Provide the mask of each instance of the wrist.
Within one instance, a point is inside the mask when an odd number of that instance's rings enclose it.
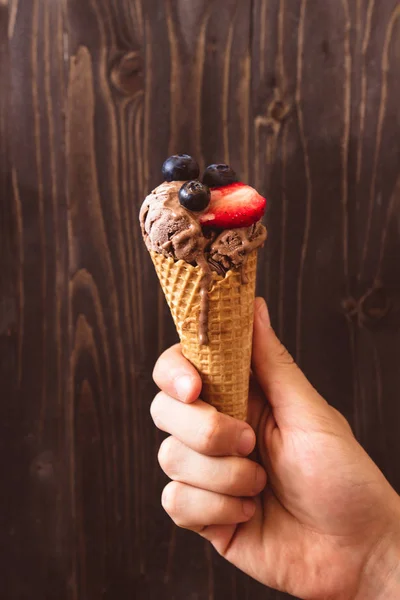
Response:
[[[363,570],[358,592],[354,600],[398,600],[400,597],[400,513],[397,514],[393,521],[390,530],[385,535],[381,537],[367,561]]]

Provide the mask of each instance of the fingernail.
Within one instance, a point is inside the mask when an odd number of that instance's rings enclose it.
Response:
[[[243,511],[246,517],[252,517],[254,514],[256,506],[255,507],[255,502],[251,500],[244,500],[242,501]]]
[[[259,318],[263,324],[264,326],[269,327],[271,326],[271,322],[269,313],[265,300],[262,298],[258,298],[257,301],[257,313]]]
[[[244,456],[249,455],[252,451],[254,447],[255,443],[255,436],[254,432],[250,429],[246,428],[242,433],[239,439],[238,448],[238,452]]]
[[[175,388],[179,399],[183,401],[187,400],[191,393],[193,388],[193,382],[191,376],[184,375],[179,377],[175,381]]]

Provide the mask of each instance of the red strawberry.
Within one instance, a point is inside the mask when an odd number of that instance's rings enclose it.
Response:
[[[216,228],[227,229],[244,227],[248,227],[260,220],[265,212],[266,204],[266,199],[261,196],[255,189],[242,183],[234,183],[229,185],[211,189],[211,200],[206,212],[201,215],[200,220],[201,224]]]

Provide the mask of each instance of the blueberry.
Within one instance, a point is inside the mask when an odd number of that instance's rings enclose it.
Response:
[[[163,164],[162,171],[165,181],[169,182],[176,181],[183,181],[197,179],[199,175],[200,171],[198,164],[192,157],[186,154],[180,154],[178,155],[174,155],[168,158]]]
[[[190,211],[199,212],[205,210],[210,203],[211,193],[209,188],[198,180],[186,182],[179,191],[179,201],[182,206]]]
[[[203,176],[203,183],[210,187],[220,187],[224,186],[229,185],[238,181],[237,175],[229,165],[223,164],[211,164],[206,170]]]

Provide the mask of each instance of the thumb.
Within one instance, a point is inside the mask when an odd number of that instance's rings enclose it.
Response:
[[[295,427],[310,426],[310,419],[320,421],[327,409],[328,405],[311,384],[294,361],[289,353],[276,336],[272,328],[266,302],[261,298],[257,298],[255,302],[254,334],[253,341],[253,356],[252,361],[254,373],[273,410],[275,419],[278,425],[295,426]]]

